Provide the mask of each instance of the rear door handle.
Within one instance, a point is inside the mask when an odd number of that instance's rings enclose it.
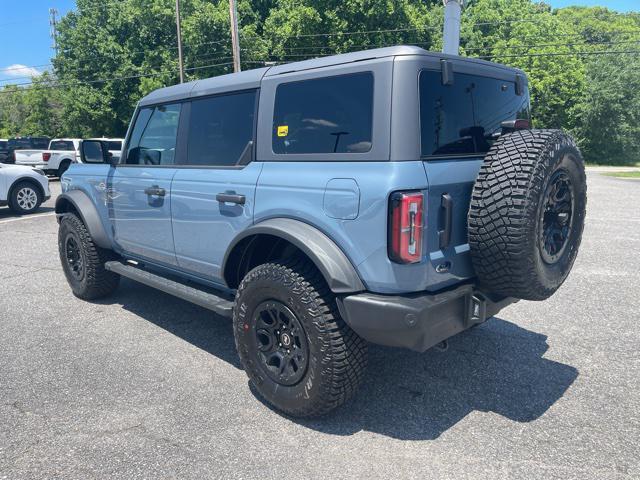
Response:
[[[453,208],[453,201],[451,195],[447,194],[442,194],[441,201],[441,207],[443,228],[438,231],[439,243],[439,248],[442,249],[448,247],[451,241]]]
[[[146,188],[144,191],[144,193],[150,196],[158,196],[163,197],[167,194],[164,188],[160,188],[159,186],[155,185],[154,186]]]
[[[245,195],[225,193],[218,193],[216,196],[216,200],[221,203],[231,203],[240,205],[244,205],[246,200]]]

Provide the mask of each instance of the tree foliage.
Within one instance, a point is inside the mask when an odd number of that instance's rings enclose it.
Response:
[[[619,14],[603,8],[570,7],[556,10],[537,0],[475,0],[464,10],[461,34],[461,53],[522,68],[529,76],[535,126],[568,129],[577,137],[589,161],[627,163],[640,161],[638,146],[638,117],[640,97],[638,64],[640,57],[640,14]],[[0,132],[1,136],[35,134],[62,136],[124,135],[137,100],[152,90],[178,82],[177,43],[173,0],[125,0],[101,2],[77,0],[77,8],[62,19],[58,29],[59,54],[53,61],[53,73],[39,78],[29,88],[9,86],[0,91]],[[238,0],[242,69],[376,47],[407,43],[438,51],[442,43],[443,6],[440,0]],[[181,0],[182,30],[186,76],[189,81],[231,72],[229,0]],[[601,54],[605,52],[635,51],[639,53]]]

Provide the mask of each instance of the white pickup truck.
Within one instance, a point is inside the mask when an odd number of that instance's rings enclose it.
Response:
[[[46,174],[60,176],[64,173],[71,164],[79,162],[79,150],[82,140],[71,138],[52,139],[47,150],[15,150],[15,164],[29,166],[43,170]]]

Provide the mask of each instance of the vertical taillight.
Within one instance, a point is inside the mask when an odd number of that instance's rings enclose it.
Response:
[[[50,160],[51,154],[52,153],[44,152],[42,154],[42,158],[44,162],[48,162]]]
[[[412,192],[397,192],[392,194],[390,199],[389,232],[389,257],[394,261],[400,263],[415,263],[421,261],[422,253],[422,244],[424,209],[424,198],[422,193]]]

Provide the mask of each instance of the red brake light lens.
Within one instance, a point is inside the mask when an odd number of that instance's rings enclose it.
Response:
[[[52,153],[43,152],[42,155],[43,161],[45,161],[46,162],[50,160],[51,154]]]
[[[391,195],[390,204],[389,239],[388,245],[389,257],[394,261],[400,263],[415,263],[420,262],[422,257],[424,202],[423,194],[414,192],[397,192]]]

